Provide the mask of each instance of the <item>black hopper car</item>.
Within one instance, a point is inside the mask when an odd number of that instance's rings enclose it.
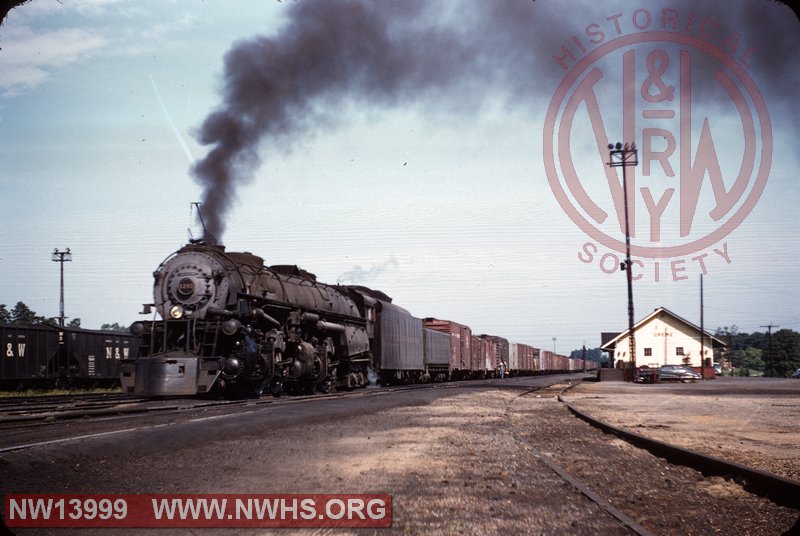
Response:
[[[0,389],[15,390],[28,388],[45,389],[49,388],[112,387],[119,384],[120,362],[139,353],[139,338],[128,333],[94,330],[39,324],[34,325],[16,324],[0,324],[0,340],[2,344],[2,356],[0,360]]]

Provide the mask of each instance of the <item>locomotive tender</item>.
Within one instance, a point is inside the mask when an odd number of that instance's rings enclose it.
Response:
[[[137,322],[130,327],[133,334],[142,337],[139,356],[121,362],[121,383],[125,392],[151,396],[188,395],[215,393],[236,397],[259,396],[266,388],[277,397],[283,390],[307,393],[364,387],[372,380],[384,383],[492,376],[503,361],[507,370],[522,373],[537,373],[538,350],[493,336],[473,336],[468,327],[445,320],[415,318],[381,292],[361,286],[329,285],[318,282],[313,274],[292,265],[265,266],[262,258],[247,252],[227,252],[223,246],[194,241],[167,257],[154,273],[154,306],[161,319]],[[561,371],[578,370],[577,364],[566,358],[558,364]]]

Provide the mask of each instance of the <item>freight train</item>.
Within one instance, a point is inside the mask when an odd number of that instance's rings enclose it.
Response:
[[[329,285],[319,282],[313,274],[293,265],[266,266],[262,258],[248,252],[229,252],[222,246],[193,241],[165,259],[154,273],[154,303],[145,306],[145,314],[155,307],[155,319],[133,323],[131,333],[141,338],[139,355],[121,361],[121,381],[124,392],[150,396],[221,394],[236,397],[258,396],[267,390],[277,397],[282,391],[308,393],[364,387],[371,382],[388,384],[495,376],[502,365],[505,373],[527,374],[581,370],[582,362],[489,335],[474,335],[468,326],[445,320],[414,317],[384,293],[363,286]]]
[[[0,389],[19,390],[29,388],[43,388],[111,387],[119,384],[119,365],[122,360],[138,355],[140,338],[127,333],[56,326],[45,324],[27,325],[23,324],[0,324],[0,340],[3,354],[0,358]]]

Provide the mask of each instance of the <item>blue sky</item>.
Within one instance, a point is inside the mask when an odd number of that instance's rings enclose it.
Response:
[[[625,329],[627,322],[624,275],[601,272],[599,257],[613,251],[600,244],[591,263],[578,260],[588,238],[565,213],[552,193],[543,162],[545,115],[565,72],[552,58],[575,36],[591,51],[587,26],[595,22],[611,42],[615,19],[624,35],[636,35],[631,2],[581,2],[566,12],[562,1],[506,2],[526,24],[488,27],[471,2],[443,2],[411,15],[393,12],[396,2],[364,2],[388,21],[391,37],[409,29],[440,29],[437,40],[416,43],[424,58],[443,56],[439,83],[421,81],[387,97],[350,87],[347,74],[338,93],[313,99],[309,123],[291,130],[287,139],[257,139],[256,150],[261,160],[251,182],[241,185],[225,218],[224,245],[262,255],[268,264],[298,264],[323,281],[363,284],[386,292],[415,315],[453,319],[485,332],[541,347],[566,352],[582,345],[599,346],[599,332]],[[189,168],[208,154],[209,146],[198,143],[198,129],[223,100],[226,52],[257,35],[281,44],[293,42],[287,29],[301,10],[318,9],[314,2],[88,1],[34,0],[10,13],[0,31],[0,303],[23,301],[42,315],[58,316],[58,265],[49,259],[54,248],[71,248],[74,260],[65,266],[66,316],[81,318],[83,327],[136,321],[142,303],[152,301],[152,273],[161,261],[187,241],[187,228],[200,235],[189,209],[204,193]],[[774,144],[768,182],[753,210],[730,235],[694,255],[706,252],[705,324],[710,327],[735,324],[747,332],[769,323],[800,330],[800,295],[795,258],[799,249],[797,111],[786,88],[797,83],[797,51],[798,20],[780,5],[751,0],[739,2],[710,2],[694,9],[667,2],[642,3],[652,15],[675,8],[681,35],[696,35],[703,20],[713,20],[717,34],[707,40],[719,48],[724,35],[739,34],[741,43],[734,59],[752,46],[748,71],[768,106]],[[678,259],[680,281],[670,280],[671,259],[660,260],[661,281],[654,282],[655,261],[644,258],[645,274],[634,286],[637,320],[661,305],[699,324],[699,266],[686,255]],[[694,76],[693,140],[697,145],[703,117],[710,117],[720,164],[729,189],[744,149],[739,117],[721,93]],[[602,162],[593,150],[585,107],[579,107],[573,124],[572,159],[583,183],[593,174],[604,177]],[[620,105],[611,85],[598,92],[608,132],[620,131]],[[483,50],[454,67],[449,39],[457,40],[464,51]],[[675,212],[664,218],[665,240],[678,241]],[[708,182],[700,194],[700,209],[714,206]],[[636,225],[647,226],[645,206],[639,197]],[[716,225],[705,218],[692,231],[696,237]],[[730,263],[712,252],[727,244]],[[612,81],[617,68],[605,63],[605,80]],[[662,124],[678,137],[678,122]],[[644,65],[636,72],[640,82],[649,75]],[[765,20],[752,17],[752,9],[767,13]],[[588,193],[602,200],[602,188]]]

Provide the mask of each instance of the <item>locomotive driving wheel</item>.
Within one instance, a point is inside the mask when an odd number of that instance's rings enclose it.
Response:
[[[326,394],[330,393],[333,389],[334,385],[333,381],[329,375],[323,379],[323,381],[317,384],[317,390],[321,393]]]
[[[283,382],[281,376],[275,376],[268,382],[268,388],[273,397],[280,397],[283,389]]]

